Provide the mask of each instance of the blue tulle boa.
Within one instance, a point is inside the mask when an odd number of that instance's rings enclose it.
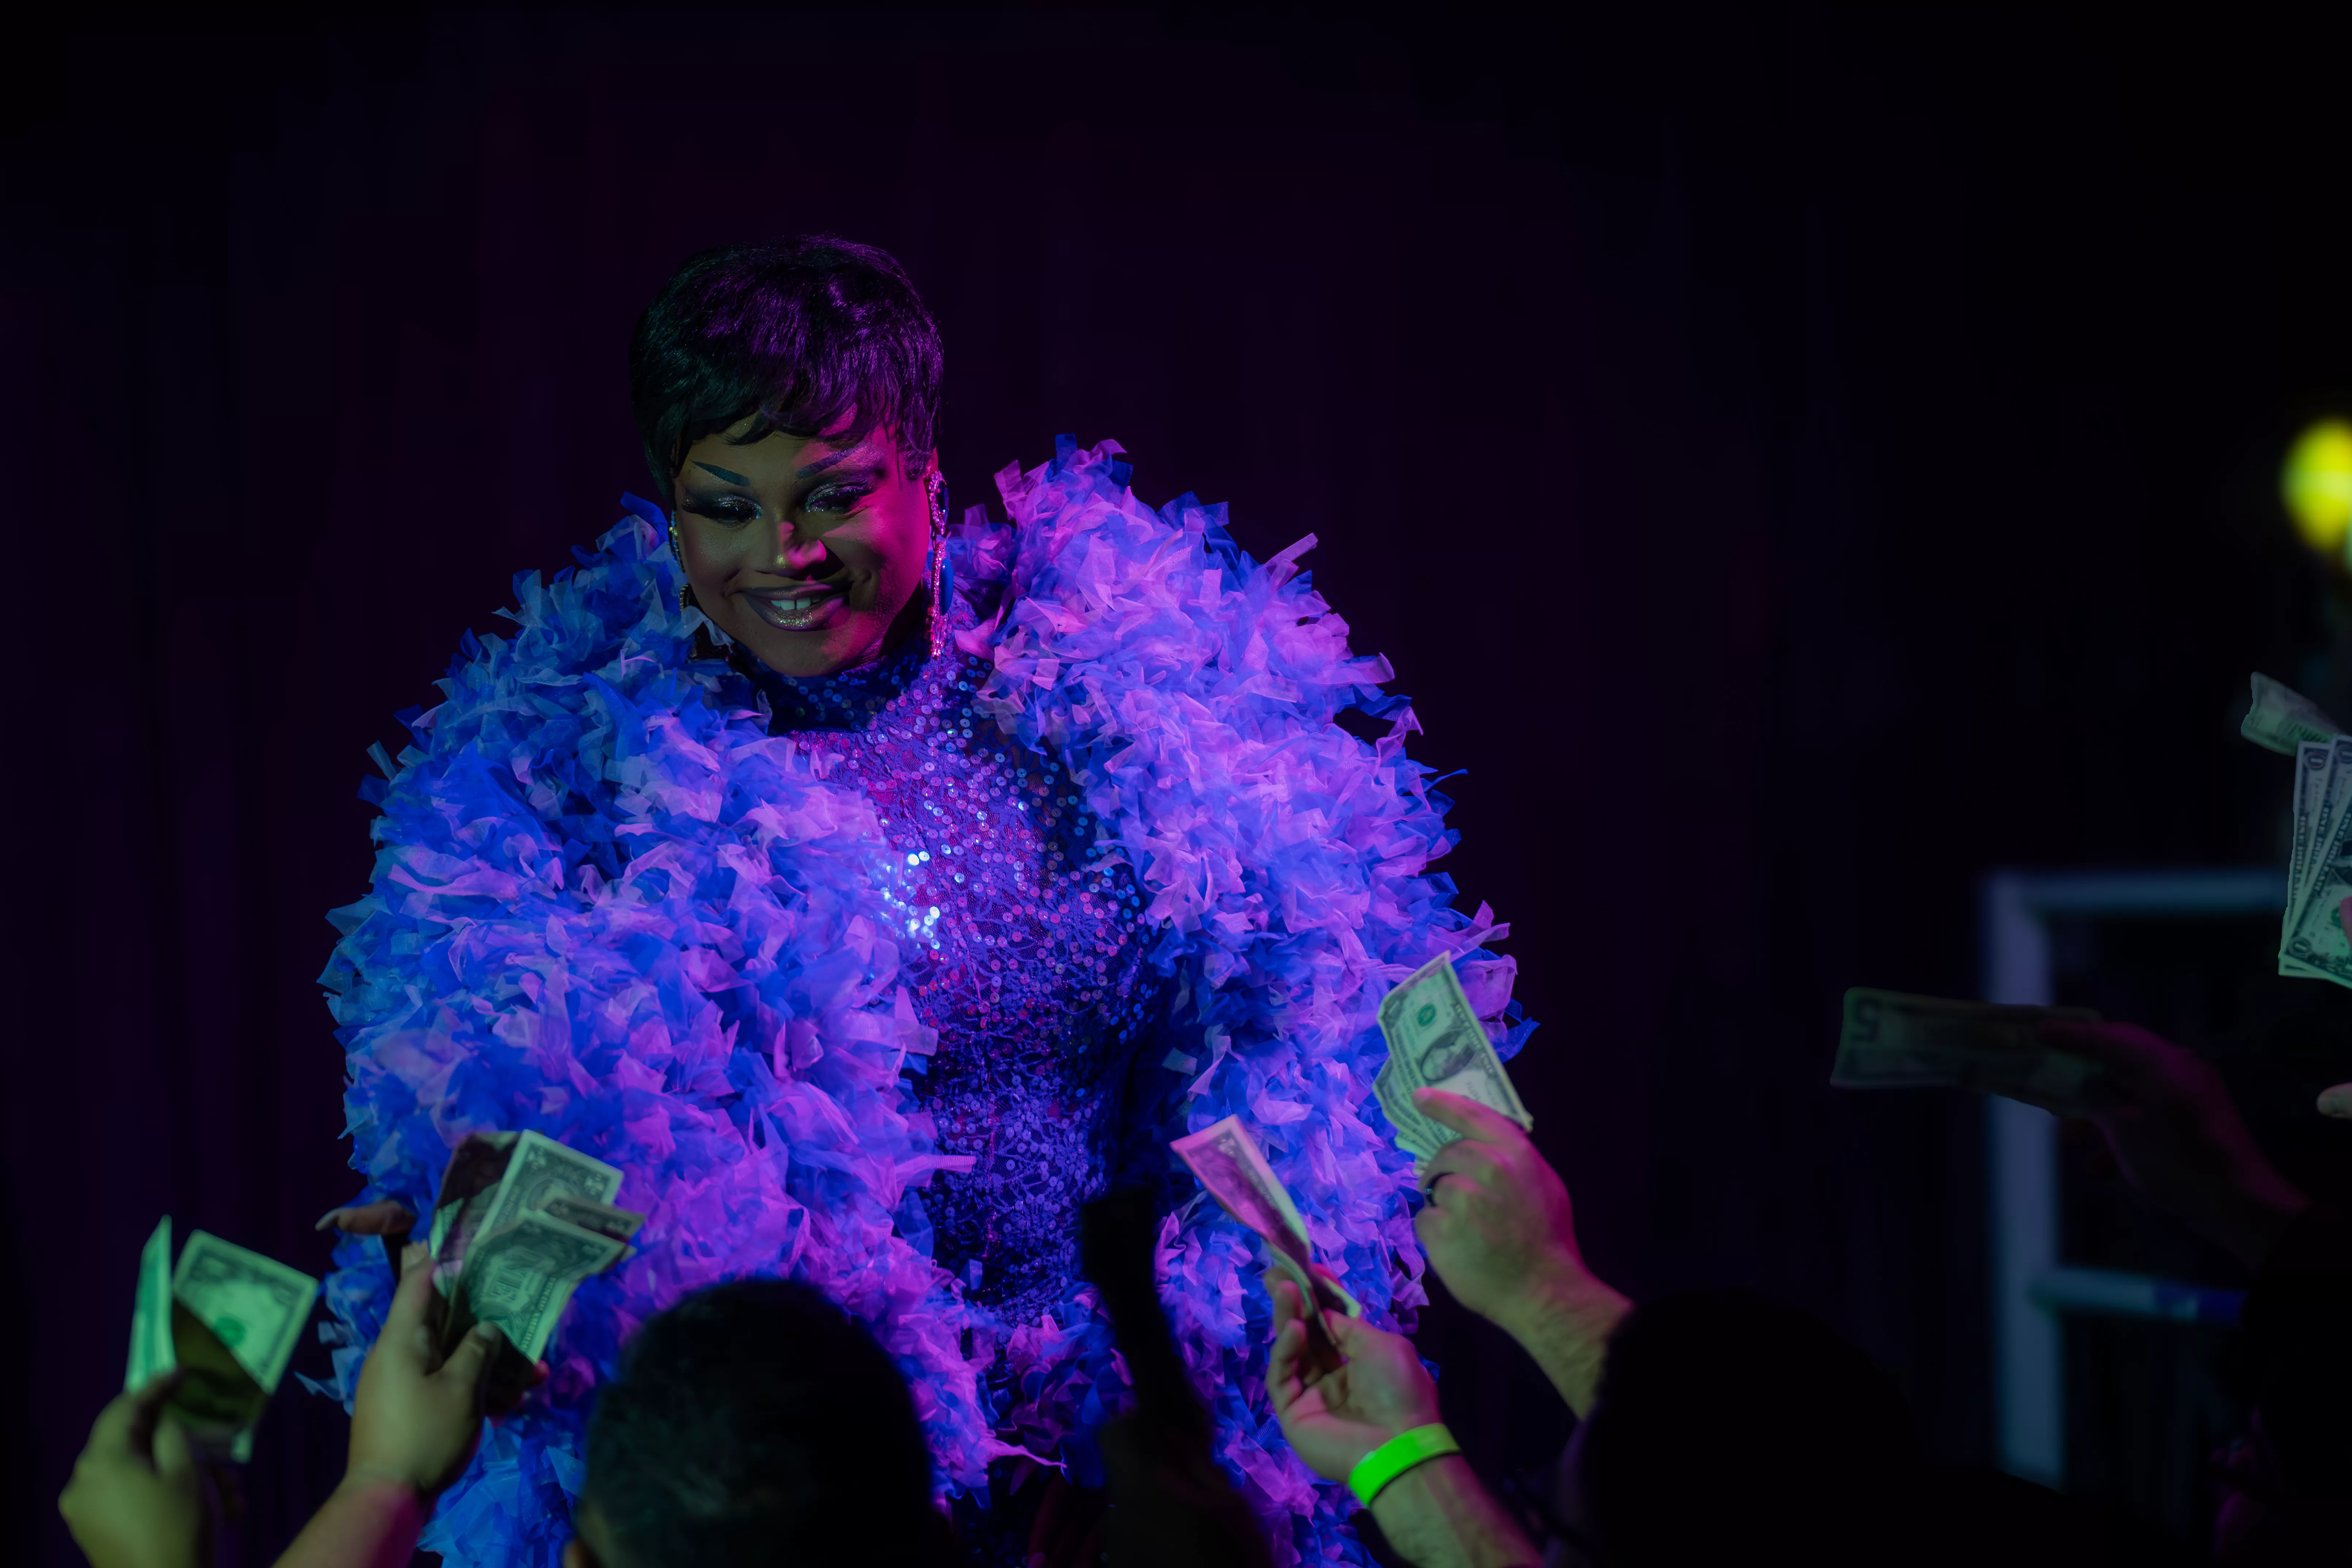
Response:
[[[1122,1404],[1127,1380],[1087,1286],[1032,1323],[997,1320],[913,1245],[919,1189],[946,1160],[905,1076],[934,1046],[900,985],[893,858],[867,800],[767,728],[748,682],[690,652],[700,615],[677,608],[678,573],[651,517],[630,516],[552,582],[519,576],[513,636],[465,639],[436,708],[408,718],[415,742],[368,795],[382,806],[373,890],[332,917],[342,936],[323,979],[348,1057],[347,1117],[366,1192],[428,1209],[448,1151],[470,1131],[533,1127],[623,1168],[622,1204],[647,1212],[637,1259],[583,1286],[549,1352],[552,1379],[527,1413],[491,1430],[471,1468],[441,1501],[424,1544],[455,1564],[556,1563],[580,1484],[585,1414],[635,1325],[695,1288],[746,1274],[803,1278],[867,1322],[908,1376],[946,1487],[980,1488],[992,1460],[1023,1454],[1095,1476],[1094,1428]],[[1295,565],[1310,539],[1260,564],[1234,546],[1216,509],[1184,496],[1156,513],[1133,498],[1115,442],[1086,451],[1065,437],[1052,463],[998,475],[1010,524],[971,511],[951,542],[962,647],[993,663],[982,702],[1020,742],[1060,755],[1146,892],[1176,994],[1134,1173],[1164,1173],[1166,1138],[1240,1113],[1307,1215],[1318,1248],[1381,1323],[1421,1303],[1409,1171],[1371,1098],[1378,999],[1411,968],[1449,951],[1507,1055],[1532,1029],[1509,1001],[1512,961],[1478,950],[1507,929],[1452,910],[1453,884],[1425,868],[1453,843],[1427,770],[1402,752],[1414,720]],[[1345,1491],[1314,1480],[1282,1443],[1263,1385],[1267,1319],[1255,1241],[1209,1205],[1191,1203],[1162,1223],[1161,1289],[1229,1469],[1270,1524],[1279,1558],[1360,1562]],[[351,1241],[328,1285],[339,1394],[347,1402],[391,1292],[381,1249]],[[1351,706],[1389,723],[1385,737],[1360,742],[1333,721]]]

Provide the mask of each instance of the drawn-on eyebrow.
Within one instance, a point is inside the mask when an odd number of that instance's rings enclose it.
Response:
[[[725,482],[749,488],[751,482],[748,478],[728,469],[695,459],[694,465]]]
[[[872,458],[862,444],[826,456],[796,469],[795,478],[803,479],[814,477],[853,458],[866,457],[871,461]]]

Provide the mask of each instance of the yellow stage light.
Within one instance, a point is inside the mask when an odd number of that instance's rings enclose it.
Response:
[[[2352,531],[2352,423],[2327,417],[2309,426],[2290,449],[2282,475],[2282,496],[2302,538],[2317,552],[2329,554],[2344,548]]]

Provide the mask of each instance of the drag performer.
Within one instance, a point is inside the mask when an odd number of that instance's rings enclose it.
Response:
[[[554,580],[520,576],[511,636],[463,638],[436,708],[405,717],[415,741],[367,792],[381,806],[373,891],[334,917],[341,937],[324,978],[348,1057],[347,1116],[366,1191],[425,1213],[449,1151],[470,1131],[531,1128],[622,1168],[642,1255],[582,1287],[548,1352],[550,1380],[444,1499],[424,1545],[456,1563],[553,1563],[567,1533],[585,1411],[634,1325],[698,1285],[750,1274],[804,1279],[868,1323],[908,1373],[961,1523],[983,1559],[1017,1549],[1005,1500],[1043,1466],[1095,1484],[1094,1430],[1124,1397],[1107,1326],[1075,1268],[1078,1206],[1118,1181],[1154,1183],[1163,1195],[1162,1289],[1234,1477],[1267,1521],[1277,1557],[1360,1561],[1344,1490],[1318,1484],[1281,1446],[1261,1382],[1269,1320],[1255,1240],[1171,1174],[1166,1140],[1238,1112],[1308,1215],[1318,1252],[1381,1324],[1420,1303],[1410,1172],[1371,1097],[1380,996],[1428,957],[1451,952],[1507,1053],[1522,1039],[1506,960],[1479,950],[1504,929],[1452,910],[1452,882],[1424,868],[1452,843],[1423,768],[1402,754],[1412,715],[1295,564],[1311,539],[1258,563],[1189,495],[1151,511],[1112,442],[997,475],[1006,521],[975,508],[953,526],[933,447],[942,362],[935,327],[895,261],[870,247],[809,238],[693,258],[644,315],[631,353],[635,407],[659,489]],[[345,1397],[392,1288],[383,1251],[350,1239],[330,1287]],[[1379,721],[1362,741],[1335,721],[1348,708]]]

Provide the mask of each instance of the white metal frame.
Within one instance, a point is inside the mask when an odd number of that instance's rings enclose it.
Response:
[[[2002,1469],[2054,1487],[2063,1479],[2064,1418],[2059,1311],[2072,1307],[2113,1310],[2136,1289],[2147,1289],[2153,1300],[2159,1282],[2113,1276],[2128,1286],[2103,1293],[2093,1271],[2063,1268],[2059,1243],[2059,1191],[2055,1121],[2046,1111],[1992,1096],[1986,1102],[1997,1436]],[[2273,913],[2283,910],[2287,889],[2284,871],[2268,868],[1991,874],[1981,886],[1986,1001],[2048,1006],[2053,1000],[2054,977],[2048,921],[2051,915],[2181,916]],[[2195,1311],[2164,1311],[2163,1316],[2195,1317]]]

